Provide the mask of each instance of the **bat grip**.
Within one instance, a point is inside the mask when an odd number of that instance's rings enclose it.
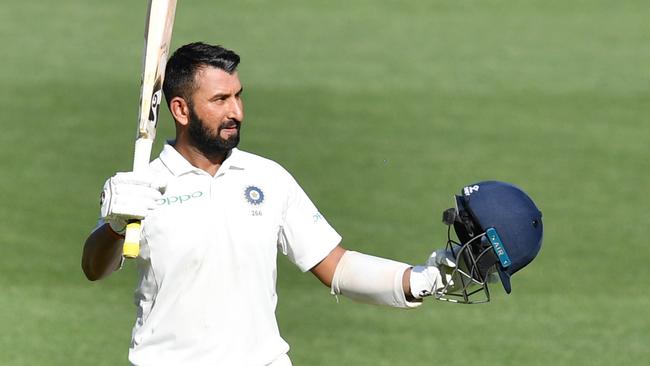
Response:
[[[141,231],[142,229],[140,220],[134,220],[129,220],[126,227],[125,238],[123,245],[123,257],[132,259],[137,257],[139,255]],[[140,171],[145,170],[149,163],[149,159],[153,143],[153,139],[147,138],[137,138],[135,145],[133,171]]]
[[[141,227],[141,220],[130,220],[126,227],[125,239],[123,245],[123,256],[126,258],[136,258],[139,254],[140,241]]]

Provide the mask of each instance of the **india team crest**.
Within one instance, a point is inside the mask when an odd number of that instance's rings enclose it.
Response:
[[[263,191],[259,188],[255,186],[248,186],[245,190],[245,197],[248,202],[253,205],[257,205],[261,204],[264,200],[264,195]]]

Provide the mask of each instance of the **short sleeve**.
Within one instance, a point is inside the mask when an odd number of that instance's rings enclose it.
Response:
[[[282,222],[278,239],[278,245],[283,254],[287,255],[290,260],[299,267],[301,271],[305,272],[311,269],[328,255],[341,241],[341,236],[332,228],[324,217],[315,206],[304,191],[288,173],[288,190],[287,199],[284,209]]]

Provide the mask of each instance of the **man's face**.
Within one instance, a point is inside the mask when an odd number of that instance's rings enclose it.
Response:
[[[188,104],[189,110],[189,121],[188,132],[192,141],[199,150],[207,155],[222,154],[237,146],[240,138],[240,126],[243,119],[243,106],[241,98],[242,88],[237,73],[229,74],[223,70],[212,67],[205,67],[197,72],[195,76],[196,89],[192,95],[191,100]]]

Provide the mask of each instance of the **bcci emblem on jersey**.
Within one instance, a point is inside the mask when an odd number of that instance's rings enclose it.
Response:
[[[261,189],[255,186],[248,186],[245,190],[245,197],[248,202],[253,205],[258,205],[262,203],[264,199],[264,194]]]

